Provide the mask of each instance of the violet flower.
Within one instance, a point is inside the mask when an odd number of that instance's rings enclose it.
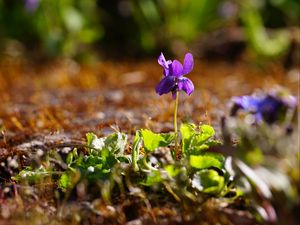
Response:
[[[234,104],[231,110],[231,116],[235,116],[238,111],[241,110],[247,113],[252,113],[255,117],[255,121],[259,123],[263,121],[268,122],[266,123],[271,124],[283,118],[285,115],[288,109],[294,109],[297,105],[297,101],[295,97],[290,95],[282,96],[277,96],[273,94],[269,94],[262,96],[249,96],[233,97],[232,100]]]
[[[176,96],[176,92],[182,90],[186,92],[189,96],[194,90],[194,86],[191,80],[185,77],[184,76],[192,71],[194,64],[193,56],[190,52],[185,55],[183,66],[178,60],[166,60],[163,54],[164,53],[161,53],[158,59],[158,63],[164,68],[164,77],[159,83],[156,87],[156,91],[159,95],[166,94],[170,92],[174,93],[173,94],[173,98],[177,97]]]
[[[39,6],[40,0],[25,0],[25,8],[27,12],[34,12],[37,8]]]

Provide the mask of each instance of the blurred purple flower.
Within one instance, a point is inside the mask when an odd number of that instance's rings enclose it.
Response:
[[[238,10],[238,6],[234,2],[228,1],[226,1],[222,3],[221,4],[219,7],[218,12],[219,10],[219,15],[225,19],[229,19],[235,17],[237,14]]]
[[[173,98],[175,98],[176,94],[176,92],[182,90],[186,92],[189,96],[194,90],[194,86],[191,80],[185,77],[184,76],[192,71],[194,64],[193,56],[190,52],[185,55],[183,66],[178,60],[166,60],[163,54],[164,53],[161,53],[158,59],[158,63],[164,68],[164,77],[159,83],[156,87],[156,91],[159,95],[166,94],[170,92],[174,93],[173,94]]]
[[[34,12],[37,8],[39,6],[40,0],[25,0],[25,7],[26,11],[30,12]]]
[[[233,97],[232,100],[234,104],[231,110],[231,116],[236,116],[237,111],[241,110],[245,112],[254,114],[256,122],[260,122],[264,121],[271,124],[281,119],[285,114],[289,108],[295,108],[297,105],[297,101],[295,97],[290,95],[282,96],[277,96],[273,94],[268,94],[263,96],[249,96]]]

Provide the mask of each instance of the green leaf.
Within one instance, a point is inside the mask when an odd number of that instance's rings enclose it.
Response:
[[[66,164],[69,165],[73,162],[73,152],[69,152],[66,159]]]
[[[58,182],[58,186],[63,190],[65,190],[69,189],[72,185],[72,180],[70,176],[67,172],[64,172],[61,176]]]
[[[115,164],[119,162],[119,161],[116,156],[107,150],[105,150],[100,153],[102,153],[101,156],[103,161],[103,165],[104,167],[109,169],[115,165]]]
[[[87,147],[88,146],[92,147],[92,144],[93,140],[97,138],[97,136],[93,133],[90,132],[86,134],[87,143]]]
[[[161,180],[163,180],[159,171],[152,171],[148,176],[147,174],[146,180],[142,181],[143,182],[139,183],[145,186],[151,186],[159,183],[163,181]]]
[[[204,153],[200,155],[191,155],[190,158],[190,165],[195,168],[198,169],[203,169],[207,168],[214,167],[221,169],[225,168],[224,167],[225,158],[221,154],[205,152],[206,153]]]
[[[103,149],[107,149],[109,151],[113,152],[114,154],[123,155],[127,142],[127,135],[119,132],[110,135],[106,137],[100,138],[98,138],[95,134],[91,133],[87,133],[86,135],[87,139],[87,144],[88,146],[94,148],[90,151],[95,155],[98,155]]]
[[[192,140],[191,147],[193,147],[197,149],[199,153],[202,150],[208,149],[210,147],[209,142],[210,144],[210,139],[214,136],[215,132],[213,128],[214,127],[212,127],[208,125],[203,125],[199,126],[199,128],[200,131],[195,131],[195,133]]]
[[[213,139],[213,137],[215,133],[214,128],[208,125],[203,125],[199,126],[199,130],[195,129],[198,128],[193,124],[192,124],[185,123],[181,125],[180,130],[182,138],[182,151],[184,156],[196,155],[200,154],[205,150],[212,146],[220,144],[217,140]]]
[[[155,150],[159,147],[165,147],[169,145],[174,139],[174,134],[156,134],[154,133],[150,130],[145,129],[140,131],[143,138],[144,146],[146,151],[151,152]]]
[[[112,152],[116,154],[123,155],[127,142],[127,135],[123,133],[117,132],[118,133],[114,133],[105,138],[104,143],[104,148],[107,149]]]
[[[78,157],[78,153],[77,148],[74,148],[72,152],[73,154],[73,160],[74,158],[77,159]]]
[[[202,142],[208,141],[207,140],[215,135],[215,132],[212,126],[206,125],[201,125],[200,127],[200,131],[201,133],[199,137],[199,140],[197,141]]]
[[[183,123],[180,128],[180,132],[182,137],[182,151],[185,155],[187,153],[189,148],[190,148],[192,138],[195,136],[195,130],[196,126],[193,124],[187,123]]]
[[[223,176],[219,175],[217,171],[213,170],[202,170],[195,174],[192,180],[192,186],[198,190],[199,191],[209,194],[217,195],[217,194],[221,193],[221,192],[225,186],[225,179]]]
[[[89,155],[87,156],[77,158],[79,159],[74,160],[72,164],[70,165],[74,168],[78,168],[82,170],[88,170],[86,169],[90,166],[96,167],[94,166],[101,165],[102,167],[103,162],[102,158],[99,156]]]
[[[27,181],[30,183],[35,183],[42,180],[43,178],[51,176],[53,173],[52,171],[48,171],[47,169],[42,166],[39,167],[41,168],[34,169],[31,167],[26,167],[25,169],[21,170],[19,174],[13,177],[12,178],[17,181]]]
[[[135,136],[134,141],[132,149],[132,153],[131,154],[133,170],[136,171],[140,170],[139,169],[137,162],[139,157],[139,151],[142,144],[142,138],[139,130],[137,130]]]
[[[170,177],[174,177],[178,175],[181,171],[181,169],[177,167],[174,166],[176,165],[168,165],[164,167],[164,168]]]
[[[80,171],[81,177],[82,178],[86,178],[91,182],[96,182],[96,181],[108,179],[111,173],[111,170],[113,167],[118,161],[116,157],[110,152],[106,149],[105,149],[101,151],[101,155],[89,155],[82,157],[80,157],[74,161],[69,169],[76,170]]]
[[[98,156],[90,155],[88,157],[87,155],[84,159],[84,167],[86,168],[90,166],[94,166],[100,164],[104,163],[103,162],[102,158]]]

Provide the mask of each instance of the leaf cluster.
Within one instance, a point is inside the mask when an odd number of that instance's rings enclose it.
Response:
[[[221,144],[214,137],[214,129],[210,126],[206,125],[182,124],[180,129],[182,141],[182,157],[178,161],[172,154],[175,135],[172,133],[155,133],[147,129],[138,130],[133,140],[132,146],[130,146],[127,135],[120,132],[113,133],[106,137],[98,138],[94,133],[86,133],[86,153],[80,152],[75,148],[70,151],[64,159],[60,159],[65,167],[59,171],[52,167],[35,169],[31,167],[26,168],[19,173],[15,178],[16,180],[29,179],[31,183],[39,182],[39,178],[44,175],[53,173],[57,174],[53,178],[56,182],[58,187],[64,192],[71,192],[80,182],[87,182],[91,187],[95,184],[99,186],[102,197],[108,202],[115,193],[124,193],[124,190],[132,190],[133,187],[143,191],[150,191],[153,193],[167,193],[178,202],[187,199],[197,202],[202,201],[210,197],[221,197],[226,195],[233,188],[230,183],[230,174],[226,171],[225,164],[225,157],[218,153],[209,152],[209,148]],[[126,149],[131,149],[131,155],[127,153]],[[104,188],[105,184],[108,188]]]

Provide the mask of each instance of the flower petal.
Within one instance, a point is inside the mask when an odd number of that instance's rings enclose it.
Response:
[[[252,112],[256,112],[258,109],[259,105],[262,100],[260,97],[254,96],[242,96],[240,97],[233,97],[232,100],[237,107],[242,109],[246,111]]]
[[[183,75],[190,73],[192,71],[194,64],[193,55],[191,53],[187,53],[185,56],[184,60],[183,71]]]
[[[158,58],[158,61],[159,65],[164,66],[162,67],[166,67],[167,63],[166,64],[166,60],[163,54],[162,52]]]
[[[162,52],[158,58],[158,62],[160,66],[161,65],[163,68],[164,66],[164,75],[167,76],[170,74],[170,66],[172,63],[172,61],[171,60],[167,60],[167,62],[163,54]]]
[[[178,90],[182,90],[186,92],[189,96],[194,90],[194,86],[191,80],[185,77],[180,77],[178,80]]]
[[[182,71],[183,73],[183,67],[181,63],[177,60],[174,60],[172,63],[170,70],[170,75],[178,77],[179,77],[183,75]]]
[[[176,86],[176,77],[172,76],[165,76],[159,83],[156,87],[156,92],[160,95],[168,93],[171,91],[173,91]]]
[[[163,71],[164,76],[169,76],[170,74],[170,68],[164,68],[164,73]],[[173,62],[169,63],[172,64],[172,63]],[[170,61],[170,60],[169,59],[169,61]]]
[[[286,95],[288,96],[283,96],[283,102],[290,108],[296,108],[298,103],[297,100],[297,98],[296,97],[291,95]]]

